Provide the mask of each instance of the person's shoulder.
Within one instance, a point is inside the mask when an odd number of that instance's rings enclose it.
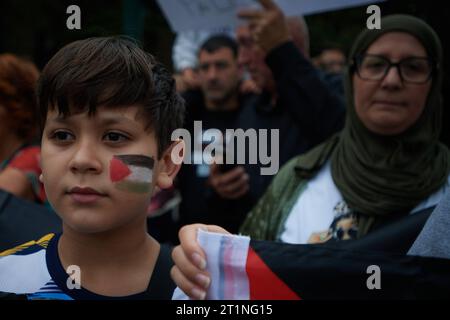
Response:
[[[41,150],[39,146],[29,145],[21,149],[10,161],[9,166],[19,168],[23,168],[27,169],[34,168],[39,168],[39,159]]]
[[[47,268],[46,261],[46,251],[49,241],[53,238],[54,234],[48,234],[37,240],[34,240],[4,251],[0,253],[0,291],[19,294],[35,292],[38,289],[50,279]]]
[[[173,262],[171,258],[171,254],[173,249],[173,246],[169,244],[163,243],[161,244],[160,245],[160,250],[159,255],[157,261],[162,267],[166,267],[170,268],[173,266]]]
[[[170,271],[173,265],[171,254],[173,247],[170,245],[164,244],[160,244],[160,250],[152,275],[147,291],[148,298],[154,300],[170,300],[176,287],[170,275]]]
[[[332,152],[338,141],[339,137],[340,136],[336,135],[305,153],[296,156],[283,165],[272,183],[282,191],[288,182],[295,184],[304,179],[309,181],[312,178],[318,173],[328,168],[324,165],[329,161]]]
[[[189,127],[194,120],[199,120],[202,116],[206,110],[203,93],[198,89],[193,89],[184,91],[181,95],[185,102],[186,111],[185,118],[185,125]]]
[[[203,101],[204,97],[202,91],[199,89],[190,89],[181,93],[182,98],[185,100],[185,103],[188,107],[202,105],[204,100]]]
[[[54,237],[54,233],[49,233],[37,240],[32,240],[22,244],[6,250],[0,252],[0,259],[13,255],[19,256],[23,256],[31,254],[46,249],[50,240]]]
[[[35,156],[40,154],[40,150],[41,150],[40,146],[34,145],[27,145],[20,149],[14,157],[13,159],[22,158],[35,157]]]
[[[238,99],[239,97],[239,102],[241,107],[244,105],[251,105],[253,106],[259,103],[260,98],[261,94],[260,93],[248,92],[239,92]]]

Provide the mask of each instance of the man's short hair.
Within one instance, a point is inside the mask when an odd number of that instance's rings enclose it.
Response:
[[[90,38],[73,42],[60,49],[46,65],[39,79],[37,93],[41,128],[44,128],[48,110],[56,110],[65,117],[73,113],[87,112],[91,115],[95,114],[97,107],[102,106],[113,108],[119,108],[135,105],[140,108],[139,117],[144,119],[147,130],[154,132],[158,145],[158,158],[171,143],[171,135],[174,130],[182,126],[184,115],[184,100],[176,93],[175,82],[171,75],[163,65],[156,61],[152,55],[142,50],[140,46],[131,38],[120,36]]]
[[[209,53],[212,53],[222,48],[229,48],[232,52],[234,57],[236,58],[238,54],[238,46],[236,41],[232,38],[226,35],[219,34],[221,35],[214,35],[207,39],[201,46],[198,53],[200,54],[201,51],[205,51]]]

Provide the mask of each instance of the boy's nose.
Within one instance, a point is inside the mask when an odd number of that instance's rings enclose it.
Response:
[[[98,149],[93,142],[86,141],[81,141],[78,147],[74,153],[70,163],[70,170],[75,173],[100,173],[102,170],[102,164],[99,158]]]

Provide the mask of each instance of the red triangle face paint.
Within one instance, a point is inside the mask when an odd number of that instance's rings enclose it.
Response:
[[[114,156],[110,163],[110,177],[112,181],[112,182],[116,182],[120,181],[124,179],[131,174],[131,171],[125,163],[118,158]]]

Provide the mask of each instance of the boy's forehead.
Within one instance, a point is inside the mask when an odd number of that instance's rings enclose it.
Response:
[[[83,119],[87,117],[97,120],[113,122],[119,122],[123,121],[132,122],[139,122],[138,117],[139,108],[137,106],[115,107],[114,108],[101,106],[97,107],[94,113],[90,114],[89,113],[88,109],[84,110],[70,110],[70,114],[65,115],[56,108],[49,109],[47,115],[47,121],[66,121],[70,120]]]

